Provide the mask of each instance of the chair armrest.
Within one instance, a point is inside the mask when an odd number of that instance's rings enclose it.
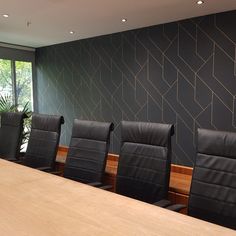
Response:
[[[49,173],[55,175],[59,175],[59,176],[63,174],[63,171],[49,171]]]
[[[99,188],[104,190],[108,190],[112,189],[113,186],[111,185],[102,185],[104,186],[100,186]]]
[[[108,190],[112,188],[112,185],[104,185],[100,182],[94,182],[92,183],[87,183],[87,185],[95,187],[97,187],[104,190]]]
[[[42,171],[46,171],[49,172],[51,169],[51,167],[45,167],[47,166],[43,167],[39,167],[35,169]]]
[[[90,183],[87,183],[87,185],[95,187],[99,187],[103,185],[102,184],[101,182],[94,182]]]
[[[9,159],[7,160],[18,164],[22,164],[22,160],[14,159]]]
[[[171,202],[169,200],[163,199],[159,201],[152,204],[163,208],[165,208],[171,205]]]
[[[181,210],[186,208],[188,206],[181,204],[173,204],[175,205],[171,205],[166,208],[167,209],[177,212],[179,212]]]

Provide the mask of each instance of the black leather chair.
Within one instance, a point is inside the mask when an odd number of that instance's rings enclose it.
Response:
[[[38,114],[32,114],[32,122],[30,135],[27,150],[23,159],[22,160],[22,164],[30,167],[35,168],[46,171],[49,171],[54,169],[55,160],[57,153],[59,142],[61,130],[61,126],[64,122],[63,116]]]
[[[231,228],[236,229],[236,133],[217,131],[202,129],[198,129],[198,135],[197,152],[191,185],[188,209],[188,215]],[[174,205],[167,208],[178,211],[184,207],[181,205]]]
[[[22,140],[22,136],[24,119],[26,117],[25,113],[21,112],[2,112],[1,114],[1,118],[0,139],[0,157],[7,160],[14,161],[18,159]]]
[[[169,124],[121,121],[121,146],[118,167],[116,182],[116,192],[123,195],[147,202],[152,203],[167,198],[169,182],[171,162],[171,137],[174,133],[174,126]]]
[[[192,216],[218,224],[236,229],[236,133],[199,129],[198,132],[198,138],[197,153],[191,186],[188,210],[188,214]]]
[[[74,122],[71,139],[65,165],[64,172],[64,177],[84,183],[99,187],[102,185],[102,179],[104,174],[107,157],[110,141],[110,134],[114,127],[113,123],[108,123],[102,122],[81,120],[75,119]]]

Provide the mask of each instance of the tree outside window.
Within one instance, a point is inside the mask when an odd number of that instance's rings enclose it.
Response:
[[[8,96],[14,105],[18,105],[18,109],[22,110],[26,103],[28,107],[28,110],[33,110],[32,81],[32,64],[31,62],[19,61],[14,61],[10,60],[0,59],[0,95],[4,97]]]

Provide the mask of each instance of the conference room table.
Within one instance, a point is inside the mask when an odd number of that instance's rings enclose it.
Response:
[[[236,235],[236,231],[203,221],[178,213],[177,213],[107,191],[99,189],[67,179],[10,162],[4,160],[0,160],[0,236],[20,236],[25,235],[29,236],[66,235],[72,236],[73,235],[113,236],[117,235],[124,236],[134,235],[138,236],[167,235],[212,235],[217,236]]]

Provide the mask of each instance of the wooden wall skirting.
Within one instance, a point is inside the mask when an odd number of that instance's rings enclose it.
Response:
[[[174,172],[183,174],[190,175],[192,176],[193,168],[191,167],[183,166],[181,165],[171,164],[171,171]]]
[[[59,146],[58,149],[58,151],[64,152],[68,152],[68,146]]]

